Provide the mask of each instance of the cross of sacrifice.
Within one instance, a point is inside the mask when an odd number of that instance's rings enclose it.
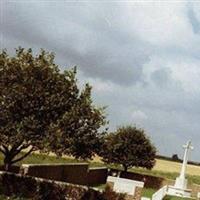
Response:
[[[184,155],[183,162],[180,175],[180,178],[184,179],[185,177],[186,168],[188,160],[188,158],[189,150],[193,150],[194,149],[191,143],[191,141],[188,141],[186,145],[183,145],[183,147],[185,150]]]

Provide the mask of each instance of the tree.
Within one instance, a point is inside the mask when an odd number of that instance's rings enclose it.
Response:
[[[100,154],[101,155],[104,162],[108,163],[119,164],[123,166],[124,170],[125,171],[126,171],[131,167],[135,166],[136,167],[143,167],[149,169],[150,169],[154,166],[155,162],[156,149],[155,148],[152,144],[147,136],[145,135],[144,130],[135,128],[137,127],[128,126],[126,127],[120,127],[115,133],[111,133],[108,135],[106,135],[104,143],[102,147],[102,150]]]
[[[180,160],[178,156],[178,154],[173,154],[172,156],[172,160],[177,161],[179,161]]]
[[[106,124],[103,108],[97,108],[92,104],[91,95],[91,88],[87,83],[81,92],[77,85],[76,72],[76,68],[62,72],[54,62],[54,55],[43,50],[38,55],[34,56],[31,49],[25,50],[22,48],[17,48],[15,56],[9,56],[5,50],[1,52],[0,57],[0,151],[4,156],[4,162],[6,170],[13,164],[23,159],[34,151],[38,150],[47,152],[52,151],[58,154],[67,153],[75,156],[79,158],[90,158],[99,147],[102,135],[98,128]],[[25,149],[24,155],[19,153]]]

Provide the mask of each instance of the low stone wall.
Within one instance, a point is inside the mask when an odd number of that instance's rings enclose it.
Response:
[[[0,171],[0,194],[7,195],[5,196],[10,196],[14,195],[19,197],[23,197],[36,200],[62,200],[66,199],[75,200],[126,200],[121,195],[114,192],[109,188],[102,192],[89,187],[55,181],[39,178],[18,174],[2,171]]]
[[[20,169],[20,166],[12,165],[9,170],[9,172],[18,173],[19,173]],[[3,165],[0,165],[0,171],[5,171],[5,169]]]
[[[107,179],[108,173],[108,169],[105,167],[97,167],[95,168],[90,168],[87,175],[88,185],[92,186],[101,184],[105,184]]]
[[[157,189],[161,188],[163,184],[164,178],[158,177],[147,175],[131,172],[126,172],[114,169],[110,169],[109,175],[112,175],[113,173],[118,174],[116,173],[120,173],[120,177],[123,178],[125,178],[133,180],[140,181],[144,182],[144,187],[150,188]]]
[[[20,173],[23,175],[27,175],[36,177],[50,179],[50,180],[61,181],[76,184],[87,185],[87,180],[88,164],[86,163],[69,163],[65,164],[32,164],[26,165],[28,164],[23,164],[20,169]]]
[[[0,193],[8,196],[15,195],[33,199],[36,200],[46,199],[59,200],[63,199],[80,200],[84,200],[89,199],[94,200],[97,198],[102,196],[101,193],[90,188],[82,186],[67,183],[55,181],[46,180],[46,179],[37,178],[29,176],[25,176],[17,174],[6,172],[0,172]]]
[[[66,164],[23,164],[20,169],[20,174],[25,175],[26,175],[53,180],[66,182],[75,184],[88,185],[92,186],[106,183],[106,181],[108,173],[108,169],[105,167],[87,168],[89,167],[88,163],[68,163]]]

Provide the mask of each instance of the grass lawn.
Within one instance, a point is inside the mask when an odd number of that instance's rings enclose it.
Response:
[[[142,197],[146,197],[151,198],[152,196],[156,191],[155,189],[149,188],[143,188],[142,193]]]
[[[167,196],[162,200],[193,200],[190,198],[185,198],[172,196]],[[195,200],[195,199],[194,198],[194,200]]]

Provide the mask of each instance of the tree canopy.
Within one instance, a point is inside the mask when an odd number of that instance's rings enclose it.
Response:
[[[125,126],[127,127],[122,127],[118,128],[116,132],[110,134],[105,136],[105,140],[100,154],[102,157],[103,161],[107,163],[120,164],[121,164],[126,172],[128,168],[135,166],[136,167],[143,167],[149,169],[150,169],[154,166],[155,162],[156,149],[155,148],[148,137],[145,135],[144,130],[131,126]]]
[[[54,55],[43,50],[38,55],[34,55],[31,49],[26,50],[22,48],[17,48],[15,56],[9,56],[5,50],[0,53],[0,151],[4,156],[4,162],[7,168],[12,164],[21,160],[27,156],[32,152],[36,150],[45,151],[52,151],[59,155],[66,153],[74,156],[78,158],[90,158],[99,147],[103,131],[98,129],[106,124],[103,108],[98,108],[93,105],[91,98],[91,88],[87,83],[81,91],[77,84],[76,73],[76,69],[61,71],[54,61]],[[26,153],[20,154],[24,149]]]

